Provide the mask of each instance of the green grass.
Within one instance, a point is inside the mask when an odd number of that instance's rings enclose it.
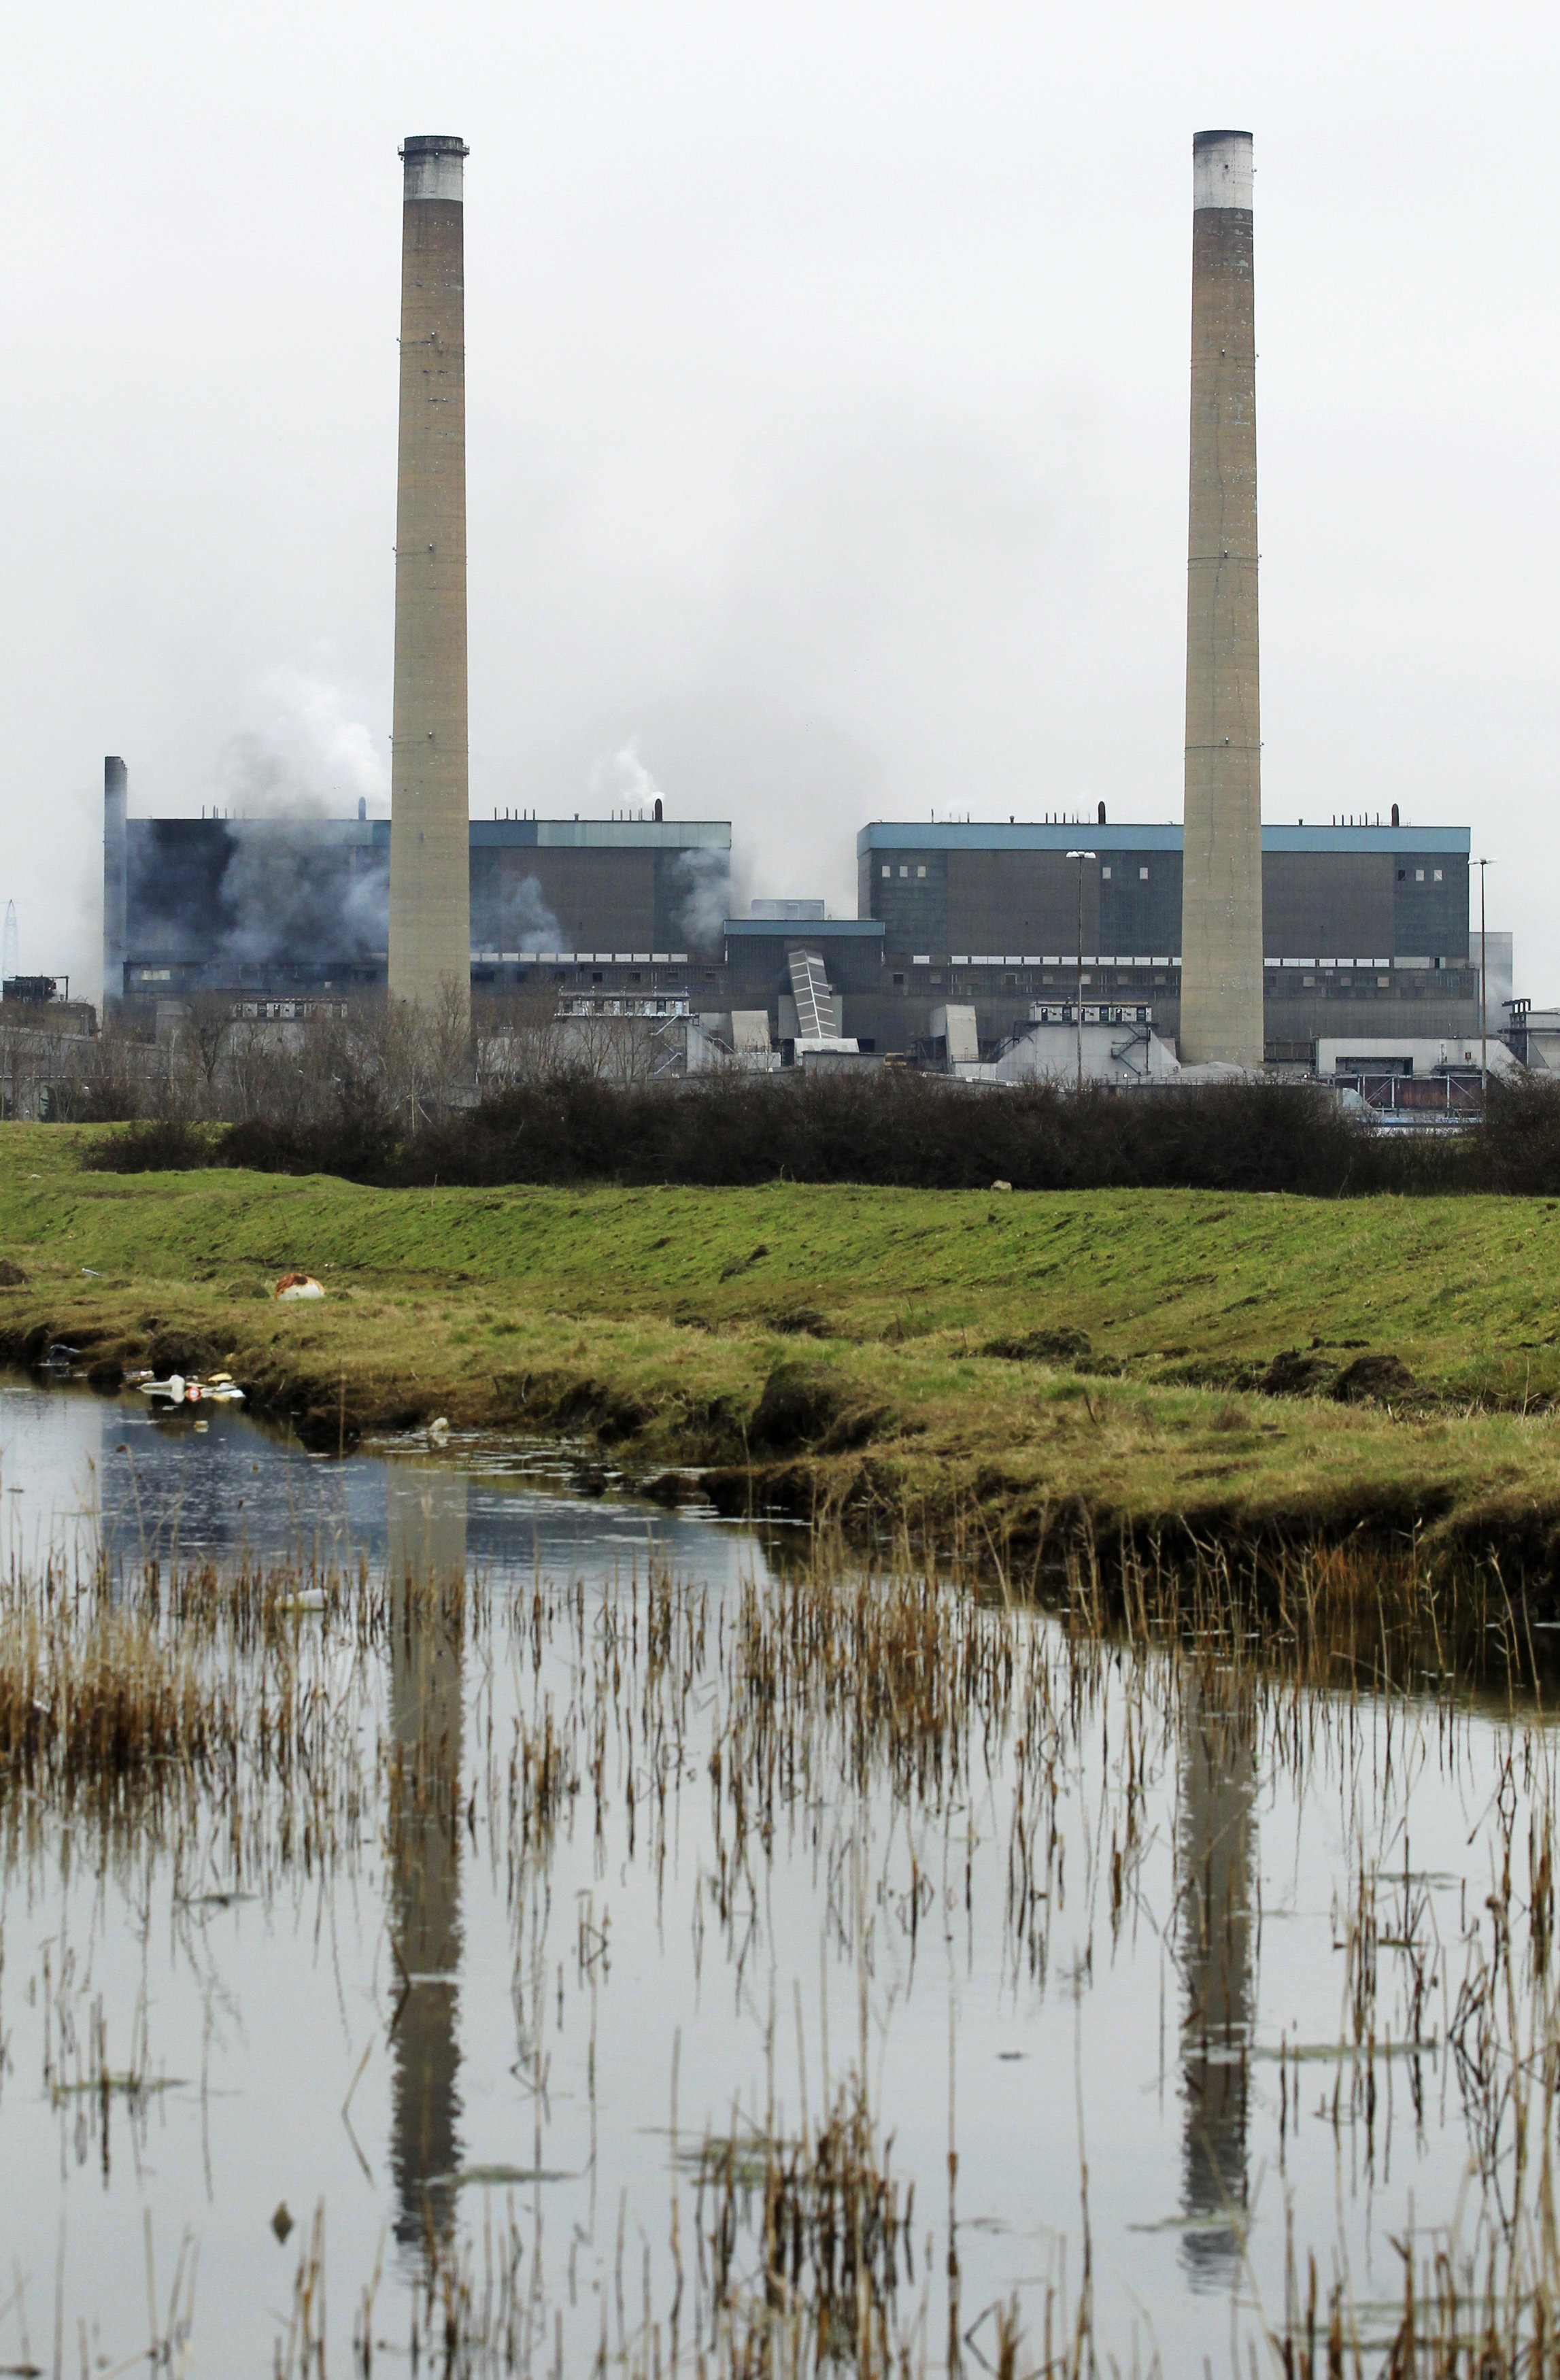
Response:
[[[1560,1507],[1560,1211],[1554,1203],[1483,1198],[1327,1202],[1173,1192],[1025,1195],[772,1185],[754,1190],[372,1191],[337,1182],[225,1172],[124,1176],[81,1172],[82,1131],[55,1127],[0,1126],[0,1252],[24,1267],[28,1285],[0,1293],[0,1333],[14,1351],[30,1332],[66,1335],[103,1363],[188,1340],[194,1356],[230,1355],[262,1403],[299,1410],[316,1432],[446,1413],[454,1422],[594,1426],[640,1462],[742,1465],[766,1381],[778,1365],[800,1365],[825,1382],[836,1421],[821,1444],[782,1446],[790,1493],[975,1506],[1030,1536],[1081,1508],[1095,1520],[1344,1530],[1364,1521],[1515,1529],[1530,1546]],[[1241,1384],[1277,1351],[1319,1341],[1342,1363],[1354,1344],[1401,1355],[1420,1390],[1403,1413],[1253,1394]],[[1089,1332],[1095,1368],[1079,1371],[982,1356],[984,1342],[1064,1323]],[[323,1305],[278,1308],[266,1294],[274,1273],[295,1264],[319,1273],[331,1293]]]

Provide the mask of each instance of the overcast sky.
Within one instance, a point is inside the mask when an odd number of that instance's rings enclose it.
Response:
[[[820,894],[854,915],[854,833],[868,817],[1042,815],[1105,798],[1114,820],[1180,816],[1192,131],[1237,125],[1255,132],[1265,816],[1281,820],[1402,807],[1413,821],[1468,823],[1490,859],[1490,924],[1516,929],[1518,990],[1560,1001],[1560,854],[1555,834],[1560,635],[1560,13],[1536,6],[995,5],[731,0],[725,5],[171,5],[58,1],[8,18],[7,55],[0,896],[17,900],[23,967],[99,977],[102,754],[127,757],[133,812],[292,800],[341,811],[388,795],[401,137],[419,130],[466,137],[472,809],[606,810],[655,783],[673,815],[732,818],[743,891]]]

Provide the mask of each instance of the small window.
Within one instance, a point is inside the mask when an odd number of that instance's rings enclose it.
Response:
[[[1314,975],[1304,975],[1302,978],[1302,987],[1308,989],[1315,989],[1317,979]]]
[[[925,879],[927,871],[924,865],[918,865],[917,869],[917,875],[918,879]]]
[[[899,868],[899,875],[902,880],[908,877],[908,865],[901,865]]]
[[[1444,880],[1444,872],[1442,868],[1438,868],[1432,870],[1432,878],[1435,882],[1440,882]]]
[[[1397,881],[1407,881],[1407,869],[1401,868],[1396,870]]]
[[[1140,866],[1139,874],[1140,880],[1148,880],[1149,875],[1149,869],[1147,866]]]
[[[1376,978],[1377,988],[1384,990],[1390,989],[1390,976],[1382,975]]]
[[[898,990],[904,990],[906,983],[906,976],[902,973],[895,973],[893,977],[893,984],[895,989]]]
[[[882,875],[884,880],[891,878],[892,871],[890,865],[884,864],[882,868]]]
[[[591,980],[592,984],[601,984],[603,980],[603,974],[598,970],[591,973]]]
[[[1107,880],[1112,877],[1112,869],[1111,866],[1107,864],[1102,868],[1102,877]]]
[[[1422,883],[1425,880],[1425,870],[1421,868],[1415,870],[1415,881]]]

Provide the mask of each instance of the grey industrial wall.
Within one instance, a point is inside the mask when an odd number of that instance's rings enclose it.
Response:
[[[932,1011],[949,1001],[974,1005],[981,1043],[991,1049],[1022,1030],[1035,1003],[1066,1003],[1077,993],[1077,963],[993,959],[988,950],[954,960],[911,947],[903,923],[969,856],[985,860],[990,855],[913,851],[894,855],[892,878],[875,877],[897,929],[884,917],[881,935],[845,925],[761,929],[749,923],[728,932],[723,1003],[777,1012],[790,948],[808,945],[822,952],[830,983],[843,997],[843,1031],[879,1054],[911,1053],[930,1039]],[[1466,928],[1458,964],[1424,947],[1441,931],[1452,942],[1448,904],[1460,896],[1448,873],[1459,874],[1466,900],[1466,862],[1410,854],[1371,869],[1371,932],[1412,933],[1418,947],[1376,950],[1381,965],[1323,968],[1313,939],[1303,954],[1308,965],[1286,965],[1279,953],[1264,966],[1264,1055],[1273,1062],[1309,1064],[1316,1038],[1360,1032],[1370,1040],[1465,1037],[1476,1025],[1479,973],[1469,964]],[[1083,971],[1086,1002],[1151,1011],[1156,1029],[1173,1042],[1180,1036],[1180,974],[1173,949],[1154,951],[1135,939],[1142,919],[1178,922],[1178,854],[1112,851],[1110,878],[1086,876],[1085,929],[1109,953],[1106,928],[1132,924],[1104,965],[1096,955]],[[1326,921],[1322,906],[1330,887],[1332,855],[1278,853],[1268,857],[1299,929],[1314,939]],[[1076,936],[1077,863],[1066,861],[1074,907],[1054,946],[1070,950]]]
[[[123,829],[123,945],[126,994],[212,987],[298,989],[304,984],[353,984],[383,980],[387,943],[390,829],[386,820],[247,820],[131,818]],[[536,949],[718,954],[730,882],[728,829],[660,827],[641,837],[629,824],[614,842],[607,822],[471,821],[469,832],[471,946],[503,953]],[[116,898],[119,845],[105,840],[105,916]],[[550,829],[558,835],[591,834],[591,842],[539,843]]]
[[[884,924],[888,947],[914,955],[1074,953],[1077,947],[1079,863],[1053,850],[904,847],[864,850],[859,856],[859,912]],[[1469,861],[1460,851],[1265,851],[1262,861],[1264,949],[1270,958],[1371,957],[1409,954],[1465,962],[1469,947]],[[1083,867],[1083,947],[1086,953],[1180,955],[1182,862],[1179,851],[1130,846],[1104,851]]]
[[[1364,1033],[1370,1042],[1408,1038],[1463,1038],[1477,1029],[1478,968],[1409,970],[1393,966],[1382,977],[1373,972],[1264,969],[1264,1056],[1272,1062],[1309,1065],[1316,1038]],[[885,949],[877,979],[845,990],[843,1029],[882,1052],[911,1052],[930,1033],[932,1009],[950,1001],[975,1006],[981,1043],[992,1046],[1021,1031],[1035,1002],[1067,1003],[1075,995],[1077,976],[1074,968],[1031,969],[993,966],[915,966]],[[1098,967],[1085,968],[1085,1002],[1150,1009],[1156,1031],[1177,1043],[1180,1026],[1179,969]],[[732,991],[733,1005],[760,1005],[758,997],[738,1001]]]
[[[355,821],[257,821],[131,819],[127,822],[126,990],[132,990],[138,967],[171,964],[231,972],[234,980],[249,982],[273,965],[311,968],[384,965],[388,879],[387,838],[376,842],[372,826]]]
[[[471,854],[471,937],[473,949],[555,948],[562,951],[718,950],[722,917],[729,898],[729,870],[722,868],[713,887],[707,874],[691,883],[685,855],[674,850],[519,848],[485,847],[474,843]]]
[[[816,924],[728,928],[725,942],[725,989],[732,1008],[766,1006],[773,1012],[779,996],[789,993],[788,953],[798,948],[821,953],[831,987],[848,1002],[881,997],[887,989],[883,957],[884,937],[871,927],[848,921],[832,921],[827,925]]]

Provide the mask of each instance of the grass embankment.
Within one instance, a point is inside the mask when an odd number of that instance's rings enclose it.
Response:
[[[1551,1202],[1475,1198],[1331,1202],[1188,1192],[1014,1195],[772,1185],[755,1190],[372,1190],[337,1182],[219,1172],[128,1176],[80,1172],[83,1130],[0,1126],[0,1249],[28,1278],[0,1293],[0,1347],[28,1356],[66,1337],[109,1379],[121,1361],[229,1363],[262,1409],[292,1411],[317,1440],[445,1413],[455,1424],[591,1429],[630,1466],[711,1465],[727,1500],[749,1490],[891,1511],[968,1512],[1029,1543],[1079,1524],[1337,1536],[1357,1528],[1428,1529],[1445,1546],[1493,1546],[1531,1577],[1560,1567],[1560,1209]],[[1369,1406],[1259,1392],[1252,1384],[1278,1351],[1313,1345],[1324,1378],[1361,1351],[1395,1354],[1415,1376],[1415,1393]],[[981,1352],[992,1342],[1066,1329],[1089,1335],[1086,1359],[1018,1360]],[[319,1273],[330,1292],[324,1304],[278,1307],[268,1294],[277,1270],[297,1265]]]

